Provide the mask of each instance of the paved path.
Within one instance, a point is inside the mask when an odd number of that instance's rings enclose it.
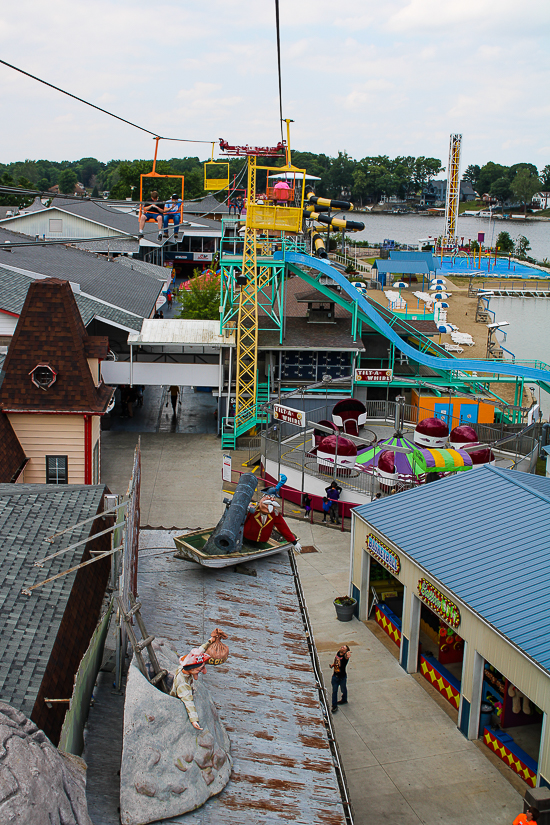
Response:
[[[298,566],[326,684],[330,688],[330,664],[340,644],[349,643],[352,652],[348,680],[349,702],[334,715],[335,729],[345,768],[357,825],[377,825],[382,821],[397,825],[428,823],[432,825],[471,825],[484,821],[497,825],[509,825],[522,809],[521,797],[475,744],[466,740],[449,717],[415,678],[405,673],[394,656],[367,626],[355,619],[348,623],[337,622],[332,601],[336,596],[348,593],[350,535],[291,521],[292,528],[298,532],[304,545],[314,544],[321,552],[299,556]]]
[[[355,825],[378,825],[382,821],[397,825],[473,825],[480,822],[508,825],[522,809],[522,798],[476,745],[464,739],[454,723],[415,678],[404,673],[394,656],[368,627],[354,619],[349,624],[336,621],[332,599],[348,591],[350,534],[292,519],[289,525],[299,536],[303,545],[315,545],[320,552],[301,555],[297,561],[327,686],[331,685],[329,664],[341,643],[348,643],[353,653],[349,670],[349,702],[333,717],[355,811]],[[221,452],[218,438],[208,435],[182,435],[175,433],[147,433],[142,436],[142,524],[158,527],[199,527],[216,523],[223,509],[221,486]],[[135,433],[103,433],[102,454],[102,479],[116,492],[126,491],[136,439]]]

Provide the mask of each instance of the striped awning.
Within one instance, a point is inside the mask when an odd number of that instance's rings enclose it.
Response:
[[[451,449],[435,449],[423,448],[415,450],[411,460],[416,474],[432,472],[453,472],[470,469],[473,463],[470,455],[463,450]]]

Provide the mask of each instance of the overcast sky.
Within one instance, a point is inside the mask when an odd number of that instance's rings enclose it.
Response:
[[[463,133],[462,171],[470,163],[531,161],[540,169],[550,162],[550,101],[549,0],[280,0],[282,52],[283,116],[293,118],[292,145],[297,149],[330,154],[345,150],[355,158],[378,154],[438,156],[446,167],[450,132]],[[162,135],[273,146],[280,138],[274,0],[45,0],[20,0],[0,5],[0,54],[2,59]],[[141,158],[153,156],[150,137],[0,65],[1,163],[20,159]],[[162,145],[162,157],[193,155],[205,158],[208,147],[168,143]]]

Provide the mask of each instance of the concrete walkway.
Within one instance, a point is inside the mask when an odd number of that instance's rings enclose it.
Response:
[[[330,665],[337,649],[343,642],[350,646],[352,655],[348,669],[348,705],[340,706],[333,718],[354,808],[356,825],[378,825],[382,820],[397,825],[428,823],[432,825],[467,825],[488,820],[492,825],[509,825],[522,809],[522,798],[478,747],[464,738],[453,721],[414,677],[406,674],[383,642],[366,625],[355,619],[348,623],[338,622],[332,602],[335,597],[348,592],[350,535],[293,520],[291,526],[300,536],[303,545],[315,545],[320,552],[300,555],[298,565],[326,685],[330,691]]]
[[[355,619],[348,623],[337,622],[332,599],[348,592],[350,534],[291,518],[289,524],[304,545],[314,545],[319,552],[298,556],[299,570],[327,688],[330,688],[330,662],[341,643],[350,644],[352,655],[348,678],[349,700],[333,717],[355,812],[355,825],[378,825],[382,821],[396,825],[427,823],[431,825],[471,825],[485,821],[495,825],[509,825],[522,809],[522,798],[476,744],[467,741],[458,731],[454,722],[413,676],[407,675],[381,639],[367,626]],[[161,527],[201,527],[215,524],[222,513],[221,467],[222,455],[217,437],[169,433],[147,433],[142,436],[142,525]],[[131,470],[136,433],[105,432],[102,437],[102,480],[115,492],[125,492]],[[234,467],[240,465],[239,455],[234,453]]]

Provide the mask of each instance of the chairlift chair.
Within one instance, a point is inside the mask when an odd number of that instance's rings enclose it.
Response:
[[[142,215],[144,210],[143,201],[144,203],[144,180],[152,179],[153,180],[176,179],[181,181],[181,205],[179,210],[180,218],[180,223],[183,223],[184,195],[184,175],[176,175],[160,174],[156,172],[156,167],[158,148],[158,143],[161,138],[155,137],[156,143],[152,169],[151,172],[140,175],[140,198],[139,219]],[[174,215],[168,215],[168,223],[174,223]],[[148,218],[145,222],[156,222],[156,219]]]

